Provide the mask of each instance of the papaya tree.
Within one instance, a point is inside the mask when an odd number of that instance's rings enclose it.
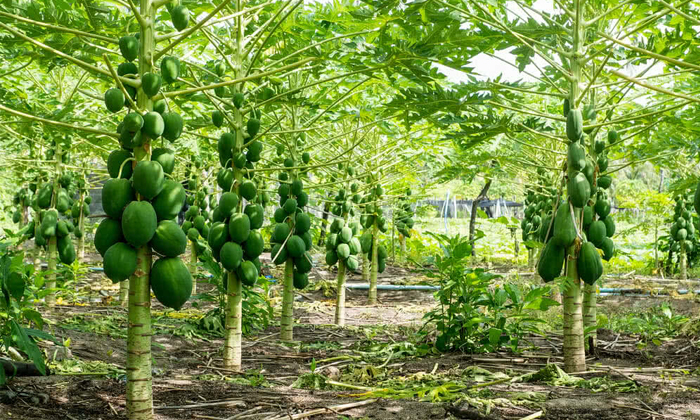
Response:
[[[682,93],[655,86],[643,79],[651,67],[659,63],[688,69],[692,64],[662,56],[647,49],[635,46],[611,34],[624,33],[624,38],[640,36],[651,27],[647,24],[663,19],[672,10],[662,4],[649,8],[629,3],[610,7],[605,3],[593,3],[576,0],[556,4],[556,15],[536,9],[523,2],[517,2],[526,12],[515,15],[513,23],[506,18],[508,7],[504,1],[488,6],[475,0],[458,5],[441,1],[435,7],[451,9],[460,15],[468,28],[483,28],[500,34],[501,45],[492,44],[493,52],[514,46],[515,63],[503,59],[534,82],[504,83],[497,79],[487,82],[483,88],[495,96],[485,102],[519,118],[510,122],[509,134],[525,147],[536,153],[540,150],[566,154],[566,161],[555,165],[533,161],[519,161],[525,167],[543,166],[558,173],[557,199],[553,203],[553,236],[542,251],[537,269],[544,280],[555,280],[564,271],[564,356],[566,371],[585,370],[583,306],[583,295],[587,294],[589,308],[594,309],[594,283],[603,275],[601,253],[609,259],[614,247],[599,223],[593,237],[600,248],[586,234],[584,222],[606,222],[613,206],[606,190],[611,181],[610,175],[623,167],[654,158],[655,148],[636,155],[625,156],[623,151],[641,139],[671,111],[685,107],[697,100]],[[658,93],[650,103],[641,105],[626,98],[636,94]],[[630,63],[639,64],[641,69],[631,76],[615,69]],[[618,166],[609,165],[612,154],[626,160]],[[544,147],[537,143],[546,139],[556,142],[555,148]],[[538,70],[537,74],[525,69],[529,66]],[[669,96],[681,99],[672,104]],[[614,233],[612,218],[607,222]],[[618,21],[623,15],[629,17],[623,22]],[[677,47],[684,42],[673,39]],[[527,19],[529,13],[537,19]]]
[[[692,198],[690,193],[682,193],[674,196],[675,203],[673,216],[670,220],[671,224],[667,238],[668,260],[671,266],[674,260],[673,255],[676,255],[677,266],[679,267],[680,280],[687,280],[687,268],[692,256],[696,254],[698,242],[696,233],[697,217],[691,213],[693,203]],[[676,270],[670,270],[672,274]]]
[[[395,209],[395,213],[393,217],[394,221],[394,225],[399,233],[399,240],[400,254],[399,263],[404,263],[406,256],[406,238],[411,238],[411,231],[414,226],[414,212],[411,203],[411,198],[412,192],[410,188],[407,188],[404,194],[398,198],[397,204]]]

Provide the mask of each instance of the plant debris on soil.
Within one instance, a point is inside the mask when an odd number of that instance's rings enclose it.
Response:
[[[187,309],[177,317],[170,317],[154,304],[153,371],[153,395],[156,419],[417,419],[671,419],[700,418],[700,355],[697,341],[680,337],[641,347],[637,336],[600,329],[596,349],[587,358],[588,372],[564,373],[560,367],[563,363],[561,334],[527,337],[528,345],[519,353],[464,354],[459,352],[440,354],[430,344],[411,341],[424,316],[435,304],[430,291],[380,291],[380,305],[366,306],[366,290],[347,290],[347,327],[333,327],[334,291],[319,287],[314,291],[302,291],[295,305],[294,343],[279,342],[277,324],[243,339],[243,373],[221,369],[222,338],[190,335],[180,328],[188,317],[196,318],[214,306]],[[71,343],[66,347],[40,342],[54,374],[47,377],[16,377],[0,393],[0,419],[43,420],[125,419],[126,311],[110,298],[97,305],[59,305],[44,314],[51,323],[50,332],[61,341]],[[419,283],[418,275],[399,267],[389,267],[379,281],[385,284]],[[599,299],[599,306],[624,305],[618,297]],[[332,280],[334,273],[315,271],[315,281]],[[358,276],[350,276],[349,282],[362,282]],[[90,283],[93,291],[102,290],[99,284]],[[99,273],[90,277],[99,283]]]

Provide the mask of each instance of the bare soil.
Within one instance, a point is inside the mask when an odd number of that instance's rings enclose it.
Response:
[[[338,356],[355,355],[364,344],[404,342],[422,324],[421,317],[436,304],[430,291],[380,291],[380,305],[366,306],[366,290],[350,290],[347,295],[347,328],[331,327],[335,297],[319,290],[301,293],[294,312],[298,322],[294,343],[279,343],[277,325],[245,338],[243,345],[243,375],[220,370],[222,339],[188,339],[170,334],[154,335],[153,393],[156,419],[222,419],[235,418],[259,420],[280,416],[290,419],[314,409],[323,409],[312,419],[521,419],[542,410],[541,419],[593,419],[597,420],[644,419],[700,419],[700,378],[692,374],[700,363],[697,342],[689,338],[675,339],[639,350],[636,337],[600,330],[598,349],[588,357],[589,372],[577,375],[587,379],[598,376],[615,381],[636,381],[641,390],[627,393],[534,383],[505,382],[459,392],[464,398],[457,402],[430,401],[417,398],[396,399],[361,396],[366,391],[355,389],[312,390],[291,388],[299,376],[310,372],[310,364],[316,360],[319,370],[332,379],[341,381],[352,369],[365,368],[387,380],[420,382],[421,378],[459,375],[467,367],[478,366],[494,373],[504,372],[511,376],[537,371],[549,363],[562,363],[561,336],[530,337],[531,347],[516,355],[505,351],[491,354],[435,353],[419,357],[397,357],[371,365],[355,360],[323,361]],[[0,419],[41,420],[102,420],[125,419],[125,379],[123,375],[62,374],[44,377],[14,378],[0,395]],[[66,328],[61,322],[76,316],[118,318],[127,314],[117,303],[118,287],[105,282],[97,272],[88,277],[90,302],[86,305],[64,305],[43,313],[54,324],[50,331],[61,340],[70,339],[71,357],[82,362],[107,362],[123,368],[126,357],[124,338]],[[612,297],[600,299],[599,304],[613,310],[661,303],[659,299]],[[380,284],[420,283],[419,275],[398,267],[390,267],[380,278]],[[694,300],[663,298],[684,314],[697,314],[698,307]],[[332,282],[335,273],[316,271],[315,280]],[[345,410],[339,406],[369,399],[366,404]],[[351,275],[348,282],[362,283],[360,275]],[[266,380],[257,386],[251,378],[257,376]],[[55,348],[44,346],[49,357]],[[200,291],[212,287],[202,283]],[[365,386],[373,386],[371,377]],[[210,303],[199,309],[206,311]]]

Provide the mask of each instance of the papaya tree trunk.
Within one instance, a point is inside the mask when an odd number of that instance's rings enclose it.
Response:
[[[396,249],[395,244],[395,212],[392,212],[392,217],[391,238],[391,242],[392,262],[395,263],[396,261],[396,257],[395,253]]]
[[[336,309],[335,314],[334,323],[339,326],[345,326],[345,306],[346,290],[345,286],[346,274],[346,267],[344,262],[340,258],[338,262],[337,284],[337,288]]]
[[[229,271],[227,282],[227,300],[225,312],[225,329],[224,357],[223,364],[224,368],[241,371],[242,315],[242,282],[235,273]],[[236,48],[234,56],[235,76],[240,77],[243,71],[242,54],[242,48],[244,25],[240,15],[236,19]],[[235,108],[233,110],[236,129],[235,150],[241,150],[244,144],[243,135],[243,121],[242,114],[239,109]],[[243,177],[242,171],[234,166],[235,183],[233,187],[236,194],[240,197],[239,187]],[[242,11],[243,4],[242,0],[235,0],[235,11]],[[243,207],[242,197],[239,201],[238,211],[241,212]],[[242,86],[236,85],[236,93],[241,91]]]
[[[331,206],[330,201],[326,201],[323,208],[322,219],[320,230],[319,238],[317,243],[319,247],[325,245],[325,240],[327,233],[327,223],[329,216],[330,208]]]
[[[119,296],[120,306],[125,307],[127,306],[129,293],[130,283],[128,279],[119,283],[120,288],[119,289]]]
[[[36,244],[35,241],[33,252],[33,262],[34,272],[37,273],[42,270],[41,263],[41,257],[42,247]],[[41,221],[39,212],[34,212],[34,225],[35,223],[34,231],[34,235],[36,238],[36,233],[40,228]]]
[[[576,263],[576,259],[568,259],[567,273],[567,277],[572,280],[572,284],[563,293],[563,312],[564,323],[563,327],[564,339],[563,343],[564,363],[564,370],[567,372],[578,372],[585,371],[586,367],[585,358],[584,335],[582,312],[582,305],[581,282],[579,278]],[[575,243],[572,247],[576,247]]]
[[[595,350],[597,343],[597,331],[595,327],[597,324],[597,302],[596,285],[586,285],[584,286],[583,309],[583,313],[584,331],[588,329],[589,354],[592,354]]]
[[[81,263],[84,259],[85,255],[84,248],[84,240],[85,236],[84,227],[84,216],[83,212],[84,194],[80,193],[80,210],[78,222],[78,229],[80,230],[81,234],[80,238],[78,238],[78,258]]]
[[[34,249],[33,264],[34,268],[34,272],[37,273],[41,270],[41,247],[35,244]]]
[[[400,249],[400,255],[399,262],[403,264],[406,260],[406,239],[404,235],[400,233],[399,237]]]
[[[528,251],[528,266],[527,264],[528,270],[534,270],[535,262],[534,254],[534,250],[533,248],[529,248]]]
[[[280,324],[280,339],[283,341],[293,341],[293,307],[294,295],[293,272],[294,266],[292,258],[288,258],[285,262],[285,266],[283,286],[282,312]]]
[[[150,283],[149,279],[152,260],[152,254],[149,246],[145,245],[137,249],[137,269],[129,281],[128,317],[127,358],[126,368],[127,378],[126,404],[129,420],[149,420],[153,418],[152,399],[151,339],[152,333],[150,307]]]
[[[472,207],[470,216],[469,233],[469,241],[472,245],[472,257],[476,256],[474,242],[475,229],[476,225],[476,220],[478,209],[478,205],[486,196],[490,188],[492,181],[491,179],[487,179],[485,184],[479,194],[472,203]]]
[[[48,239],[48,275],[46,283],[46,288],[50,290],[56,288],[57,284],[57,240],[56,236],[53,236]],[[54,306],[56,302],[55,290],[46,295],[45,302],[50,306]]]
[[[578,237],[567,251],[567,276],[570,282],[563,295],[564,306],[563,323],[564,340],[563,344],[564,366],[566,372],[578,372],[586,370],[584,335],[582,309],[582,295],[581,282],[577,268],[578,249],[580,245]],[[582,79],[582,59],[583,29],[582,22],[583,6],[581,0],[574,0],[574,6],[575,16],[573,28],[572,56],[570,60],[571,78],[569,98],[572,107],[576,107],[579,94],[579,83]],[[572,163],[568,162],[567,167],[569,180],[573,178],[575,174]],[[576,225],[580,223],[581,209],[575,209],[573,217]]]
[[[137,269],[129,280],[127,348],[127,377],[126,406],[129,420],[153,420],[153,408],[151,356],[151,338],[152,334],[150,305],[150,272],[152,264],[152,252],[149,244],[137,248]],[[140,0],[140,13],[144,18],[144,23],[141,27],[140,35],[139,72],[140,76],[152,70],[152,57],[155,50],[154,26],[155,18],[155,9],[151,0]],[[151,152],[150,139],[145,144],[134,149],[134,156],[138,159],[132,162],[133,168],[141,160],[150,160]],[[140,107],[149,111],[153,109],[153,100],[146,95],[143,90],[139,89],[137,100]]]
[[[190,254],[189,271],[192,277],[192,295],[195,295],[197,291],[197,264],[198,258],[196,245],[194,241],[190,241],[190,248],[191,252]]]
[[[687,259],[685,241],[683,241],[685,240],[681,241],[681,247],[679,256],[680,272],[681,280],[685,281],[686,279],[687,281]]]
[[[372,245],[371,268],[370,281],[369,286],[368,301],[369,305],[377,305],[377,289],[378,267],[378,228],[375,221],[373,226]]]
[[[224,368],[239,371],[241,370],[241,361],[242,321],[242,283],[233,272],[229,272],[228,275],[227,293],[228,297],[226,311],[226,332],[224,348]]]
[[[657,271],[659,271],[660,267],[658,255],[658,225],[655,225],[654,234],[654,266]]]
[[[367,253],[362,253],[362,278],[363,282],[365,282],[369,283],[370,275],[370,265],[369,258]]]

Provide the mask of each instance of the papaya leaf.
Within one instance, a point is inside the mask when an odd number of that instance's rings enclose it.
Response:
[[[20,349],[25,352],[34,363],[36,367],[42,375],[46,375],[46,368],[42,353],[32,338],[27,333],[27,331],[14,320],[10,320],[13,341],[17,346]]]

